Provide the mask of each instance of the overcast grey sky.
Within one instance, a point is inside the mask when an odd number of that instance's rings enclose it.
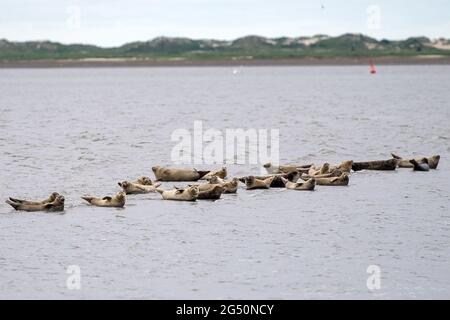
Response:
[[[312,1],[292,0],[131,0],[124,1],[106,0],[89,1],[85,0],[0,0],[0,38],[19,41],[48,39],[68,43],[88,43],[106,46],[113,46],[136,40],[147,40],[161,35],[200,38],[232,39],[246,35],[253,34],[271,37],[284,36],[298,36],[319,34],[337,35],[348,32],[362,33],[378,38],[398,39],[413,36],[425,35],[432,38],[441,37],[450,38],[450,0],[409,1],[405,0],[347,0],[343,1],[333,0]],[[368,18],[370,27],[374,19],[378,21],[375,28],[368,28]],[[373,5],[380,9],[374,13]]]

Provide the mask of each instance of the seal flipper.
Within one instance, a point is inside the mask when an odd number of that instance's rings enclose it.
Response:
[[[8,200],[5,201],[5,202],[10,205],[16,210],[18,210],[18,208],[19,208],[21,204]]]
[[[200,171],[195,169],[199,175],[199,179],[203,178],[204,176],[211,172],[212,171]]]
[[[24,201],[24,200],[14,198],[10,197],[9,196],[9,200],[16,203],[22,204]]]
[[[285,183],[282,181],[283,177],[281,176],[275,176],[270,185],[270,187],[275,188],[283,188],[285,187]]]
[[[152,186],[156,188],[160,187],[162,184],[161,182],[156,182],[151,185]]]
[[[418,165],[417,161],[415,159],[412,159],[408,161],[413,165],[415,170],[417,169]]]
[[[270,177],[264,180],[266,183],[269,188],[270,186],[275,179],[277,177],[273,176],[271,177]]]
[[[113,199],[109,196],[107,196],[101,199],[104,200],[110,201]]]
[[[403,158],[393,153],[391,153],[391,156],[395,159],[399,160],[403,159]]]
[[[84,196],[80,198],[82,198],[82,199],[90,203],[91,203],[91,202],[93,199],[93,197],[89,196]]]
[[[428,164],[427,161],[419,164],[415,159],[412,159],[409,161],[412,165],[413,163],[414,169],[412,170],[417,171],[429,171],[430,169]]]

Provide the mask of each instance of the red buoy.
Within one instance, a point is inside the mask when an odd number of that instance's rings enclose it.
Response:
[[[370,60],[370,73],[372,74],[376,74],[376,69],[374,64],[371,58]]]

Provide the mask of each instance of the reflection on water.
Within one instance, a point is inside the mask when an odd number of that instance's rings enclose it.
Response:
[[[450,68],[446,66],[382,67],[376,76],[369,76],[365,67],[271,67],[243,68],[236,75],[227,68],[157,68],[0,70],[0,164],[2,169],[0,199],[10,196],[44,198],[54,190],[65,194],[67,207],[64,214],[15,213],[2,201],[0,205],[0,268],[0,297],[22,298],[398,298],[450,297],[450,262],[449,165],[449,93],[445,85],[450,82]],[[79,197],[87,193],[101,196],[117,193],[117,181],[150,174],[154,164],[170,164],[171,131],[181,128],[192,128],[194,120],[203,120],[205,128],[279,128],[281,162],[335,162],[348,159],[362,160],[387,158],[392,150],[404,156],[442,154],[439,170],[426,173],[414,173],[407,169],[391,173],[361,172],[352,175],[350,186],[342,188],[318,187],[316,192],[296,192],[278,189],[248,192],[241,189],[237,195],[225,195],[220,201],[191,203],[163,202],[157,194],[129,197],[125,210],[88,207]],[[66,267],[79,264],[82,274],[82,290],[72,292],[66,288]],[[374,264],[381,267],[381,290],[372,293],[366,288],[367,267]],[[250,166],[229,166],[232,175],[259,173],[259,167]]]

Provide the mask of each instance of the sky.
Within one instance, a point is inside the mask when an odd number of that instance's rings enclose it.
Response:
[[[403,0],[322,0],[318,1],[288,0],[131,0],[124,1],[109,0],[0,0],[0,37],[11,41],[50,40],[65,43],[86,43],[107,47],[121,45],[128,42],[149,40],[159,36],[187,37],[197,39],[211,38],[229,40],[248,35],[259,35],[269,37],[287,36],[292,37],[325,34],[332,36],[348,33],[361,33],[380,39],[385,38],[395,40],[414,36],[441,37],[450,38],[450,0],[407,1]]]

